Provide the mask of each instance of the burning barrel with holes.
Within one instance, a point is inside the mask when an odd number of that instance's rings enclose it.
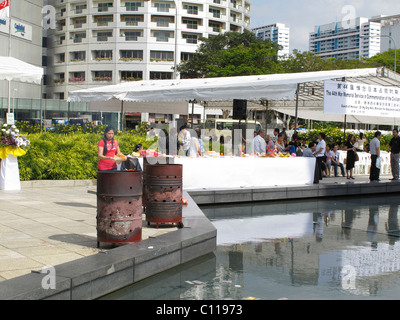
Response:
[[[179,227],[183,227],[182,220],[182,165],[174,164],[148,164],[144,166],[144,178],[145,182],[144,187],[145,208],[146,220],[148,224],[155,223],[158,229],[158,224],[168,224],[177,223]]]
[[[97,246],[102,242],[106,243],[121,244],[142,241],[142,172],[104,171],[99,171],[97,178]]]

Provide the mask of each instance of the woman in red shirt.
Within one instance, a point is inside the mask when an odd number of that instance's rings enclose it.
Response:
[[[98,158],[99,156],[98,170],[102,171],[107,170],[116,170],[117,168],[116,160],[114,159],[116,155],[122,157],[124,156],[120,151],[118,143],[114,138],[114,129],[109,126],[105,129],[104,138],[98,143]]]

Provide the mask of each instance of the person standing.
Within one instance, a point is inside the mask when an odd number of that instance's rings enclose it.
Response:
[[[99,160],[98,165],[98,171],[113,170],[117,170],[117,166],[115,156],[125,157],[120,151],[119,144],[114,138],[114,130],[112,127],[108,126],[105,130],[103,139],[98,143],[98,156]]]
[[[322,164],[324,159],[326,148],[326,144],[324,140],[325,138],[325,134],[321,132],[320,134],[319,132],[318,141],[319,141],[317,145],[316,150],[314,153],[316,160],[317,165],[316,166],[316,175],[318,179],[318,180],[322,180],[323,175],[322,174]]]
[[[184,125],[180,127],[179,138],[182,144],[183,151],[184,151],[186,157],[189,153],[189,150],[191,142],[191,136],[188,130],[187,129],[186,125]]]
[[[391,152],[391,166],[392,174],[393,178],[389,180],[395,181],[399,180],[399,163],[400,143],[400,138],[398,134],[398,129],[394,129],[393,132],[393,137],[390,142],[389,145],[389,149]]]
[[[253,141],[254,147],[254,153],[259,154],[266,153],[266,147],[267,147],[265,139],[266,133],[264,129],[260,129],[257,136],[255,137]]]
[[[355,179],[353,176],[353,170],[355,166],[355,154],[356,150],[355,145],[355,137],[352,133],[347,137],[347,141],[345,145],[345,149],[347,152],[346,167],[347,179]]]
[[[370,175],[370,182],[379,181],[380,181],[379,177],[380,173],[380,144],[381,132],[377,131],[375,134],[374,138],[371,140],[370,145],[371,162]]]

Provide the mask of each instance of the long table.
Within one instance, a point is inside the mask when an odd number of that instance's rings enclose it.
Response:
[[[249,157],[191,158],[182,157],[174,159],[174,164],[183,164],[183,188],[187,190],[199,189],[244,188],[255,188],[279,186],[294,186],[309,185],[313,184],[316,158],[295,157],[287,158],[263,158]]]

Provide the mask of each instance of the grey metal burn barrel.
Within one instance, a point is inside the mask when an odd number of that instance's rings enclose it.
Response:
[[[118,244],[142,241],[142,172],[104,171],[99,171],[97,178],[97,245],[99,246],[100,242]]]
[[[178,223],[178,227],[182,227],[182,187],[183,169],[182,165],[176,164],[158,164],[154,165],[150,164],[146,164],[144,167],[144,178],[145,182],[144,187],[145,209],[146,219],[147,223],[156,223],[157,228],[159,224]]]

